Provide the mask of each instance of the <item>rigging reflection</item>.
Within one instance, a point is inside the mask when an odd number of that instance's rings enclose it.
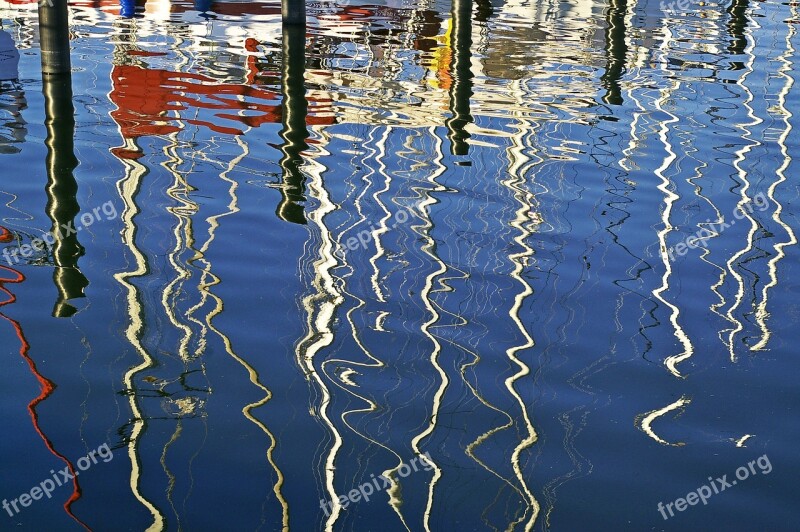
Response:
[[[224,312],[223,298],[213,292],[223,279],[215,273],[207,253],[215,239],[222,218],[238,213],[237,181],[228,175],[251,153],[242,136],[263,123],[278,123],[277,106],[261,107],[257,97],[276,94],[244,84],[222,83],[206,75],[182,72],[202,58],[183,50],[176,54],[178,62],[159,71],[156,101],[136,87],[144,89],[149,75],[157,70],[144,61],[157,62],[159,55],[149,54],[136,44],[136,22],[130,22],[131,30],[121,33],[115,52],[114,84],[110,98],[119,106],[111,114],[120,126],[125,144],[111,150],[126,167],[126,178],[119,189],[125,205],[123,241],[136,261],[134,270],[117,275],[117,280],[127,289],[130,324],[125,334],[140,356],[141,363],[127,371],[124,381],[133,415],[129,452],[132,467],[130,480],[131,492],[152,515],[152,530],[164,529],[167,518],[161,508],[170,508],[180,529],[191,516],[180,503],[181,489],[191,493],[192,461],[200,452],[208,433],[206,405],[212,389],[206,373],[206,355],[217,338],[227,354],[246,370],[250,383],[263,392],[260,398],[242,407],[243,416],[259,428],[269,440],[266,458],[278,481],[271,488],[281,506],[283,528],[288,528],[288,505],[282,493],[283,475],[274,456],[277,439],[253,412],[268,402],[272,395],[251,363],[234,348],[235,341],[213,320]],[[151,154],[145,154],[137,138],[157,135],[165,159],[155,171],[171,180],[165,192],[170,201],[165,235],[171,243],[166,253],[169,266],[158,307],[149,307],[138,283],[151,274],[150,247],[134,217],[152,208],[137,199]],[[199,188],[187,177],[208,159],[199,143],[185,141],[186,134],[205,130],[220,134],[213,142],[218,148],[227,144],[241,152],[232,158],[219,177],[227,186],[230,203],[206,217],[207,237],[198,228],[198,213],[207,207],[192,195]],[[144,476],[152,471],[152,461],[146,457],[145,433],[149,444],[163,433],[165,421],[171,433],[164,443],[159,464],[168,480],[163,503],[157,491],[145,494]],[[157,345],[143,331],[160,322],[163,315],[169,320]],[[236,113],[215,115],[207,120],[195,119],[202,109],[231,109]],[[189,447],[193,458],[179,465],[190,474],[182,474],[172,465]],[[171,80],[196,80],[178,94]],[[242,130],[217,126],[218,119],[240,122]],[[177,352],[178,358],[164,353],[167,337],[174,338],[178,346],[165,348]],[[258,63],[248,61],[247,82],[252,83]],[[160,409],[148,400],[154,390],[160,400]],[[239,98],[220,98],[217,94],[236,94]],[[202,378],[204,385],[188,384]],[[247,111],[265,111],[260,117]],[[227,134],[236,132],[232,141],[228,142]],[[162,215],[164,210],[156,208],[156,215]],[[153,374],[142,376],[145,369]],[[193,430],[202,437],[192,437]]]
[[[756,320],[761,332],[761,336],[757,343],[750,347],[750,351],[765,350],[771,336],[771,332],[767,325],[767,320],[770,315],[768,311],[768,295],[770,290],[778,285],[779,281],[778,272],[778,264],[787,255],[783,248],[798,244],[797,237],[791,227],[782,217],[784,206],[776,197],[776,189],[788,179],[786,173],[792,161],[787,142],[792,129],[791,119],[793,115],[787,105],[787,99],[795,82],[790,73],[793,71],[793,58],[795,50],[792,42],[796,34],[795,26],[789,23],[787,32],[785,52],[779,57],[781,64],[777,74],[784,79],[784,84],[778,95],[778,105],[783,126],[777,140],[782,158],[781,165],[776,171],[777,178],[768,188],[767,195],[776,206],[772,219],[783,228],[787,235],[787,241],[774,243],[774,254],[768,263],[769,281],[762,289],[762,296],[755,313]],[[793,5],[793,12],[798,8]]]

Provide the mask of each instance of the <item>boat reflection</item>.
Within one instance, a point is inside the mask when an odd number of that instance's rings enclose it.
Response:
[[[16,145],[23,143],[27,134],[26,123],[22,116],[22,112],[27,106],[25,94],[23,87],[19,80],[19,61],[20,55],[10,34],[0,27],[0,155],[18,153],[21,149]]]

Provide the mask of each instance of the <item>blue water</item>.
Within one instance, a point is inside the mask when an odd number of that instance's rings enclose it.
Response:
[[[0,499],[0,530],[799,530],[794,478],[800,467],[796,451],[799,295],[796,85],[799,6],[781,2],[477,2],[473,5],[418,1],[310,3],[307,31],[281,33],[279,4],[272,2],[148,2],[120,8],[116,2],[74,2],[71,8],[72,75],[42,81],[35,5],[0,2],[1,40],[20,54],[1,55],[0,118],[0,331],[4,372],[0,372]]]

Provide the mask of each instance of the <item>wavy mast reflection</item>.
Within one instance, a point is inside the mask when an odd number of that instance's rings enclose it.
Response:
[[[214,301],[214,308],[205,316],[205,323],[223,342],[227,354],[243,367],[247,373],[251,384],[260,389],[264,394],[263,398],[248,404],[242,408],[242,414],[265,434],[270,442],[266,452],[266,459],[275,472],[277,479],[273,487],[273,492],[281,507],[282,516],[282,530],[289,530],[289,506],[282,490],[285,480],[284,474],[275,461],[274,453],[278,444],[277,438],[268,427],[254,416],[253,410],[265,405],[271,400],[273,393],[261,382],[258,372],[250,363],[234,351],[232,340],[213,324],[213,319],[224,311],[223,300],[210,289],[223,281],[211,272],[211,262],[206,257],[206,252],[214,239],[219,219],[239,212],[237,195],[238,183],[227,175],[249,154],[249,147],[238,135],[235,139],[242,150],[241,154],[231,160],[227,168],[220,174],[220,178],[230,185],[229,191],[230,201],[227,211],[207,218],[209,226],[209,239],[198,249],[199,259],[204,265],[198,287],[203,295],[208,294]],[[199,308],[203,303],[199,303],[193,308]]]
[[[655,109],[667,117],[658,121],[657,131],[659,142],[663,145],[665,153],[662,163],[654,172],[660,181],[657,188],[663,195],[664,206],[661,215],[662,228],[658,231],[659,253],[664,269],[660,286],[652,290],[652,294],[657,300],[670,309],[670,322],[673,328],[673,334],[679,341],[684,350],[680,353],[671,355],[664,360],[664,364],[671,374],[680,379],[687,377],[678,370],[677,365],[691,357],[694,352],[693,344],[679,322],[680,312],[679,307],[666,299],[663,294],[670,290],[670,279],[673,273],[672,263],[667,252],[667,236],[676,229],[672,224],[671,217],[673,206],[681,197],[670,189],[672,184],[666,173],[678,157],[673,148],[670,132],[680,120],[677,116],[664,108],[673,93],[678,90],[681,84],[679,80],[670,78],[668,69],[670,45],[673,41],[673,31],[665,24],[661,27],[663,32],[659,49],[658,65],[667,86],[658,89],[658,95],[653,102]],[[670,444],[652,430],[652,424],[658,418],[691,403],[691,399],[687,397],[682,398],[664,407],[636,416],[634,424],[655,441],[665,445]]]
[[[744,300],[746,289],[744,276],[739,271],[744,258],[754,247],[755,236],[759,226],[754,218],[745,206],[752,202],[749,191],[752,186],[750,173],[743,165],[749,152],[762,143],[753,138],[753,130],[765,120],[756,115],[753,107],[754,95],[747,82],[747,78],[755,71],[755,41],[751,31],[744,33],[744,39],[747,44],[743,52],[747,58],[742,75],[737,84],[746,95],[742,104],[746,110],[748,122],[736,125],[742,132],[742,147],[736,150],[736,157],[733,164],[740,185],[739,190],[739,198],[735,207],[735,211],[742,212],[749,225],[746,236],[744,246],[730,257],[726,263],[727,269],[736,284],[736,291],[733,302],[726,312],[725,317],[734,326],[729,329],[720,331],[720,336],[728,348],[731,362],[737,362],[735,338],[744,328],[742,321],[734,314]],[[759,26],[754,17],[749,17],[752,29],[757,29]],[[728,332],[727,340],[723,335]]]
[[[673,93],[680,87],[680,82],[664,75],[670,85],[659,90],[659,97],[654,101],[654,105],[657,110],[669,118],[659,121],[658,136],[666,152],[661,166],[655,170],[655,174],[661,181],[657,188],[664,196],[664,206],[661,216],[662,228],[657,235],[664,272],[662,278],[662,285],[652,291],[653,296],[670,309],[670,321],[674,330],[674,335],[679,341],[683,348],[683,352],[668,356],[664,362],[668,370],[676,377],[683,378],[683,374],[678,370],[677,365],[691,357],[694,352],[693,344],[679,322],[680,308],[666,299],[663,294],[670,290],[670,278],[673,272],[673,267],[667,252],[666,238],[675,229],[670,220],[673,206],[681,197],[671,190],[671,181],[666,174],[667,170],[671,168],[677,157],[673,149],[670,134],[671,127],[679,121],[678,117],[671,112],[664,109],[665,104]],[[669,43],[673,42],[673,31],[665,25],[663,29],[664,33],[660,48],[661,56],[659,60],[660,70],[666,74],[668,70],[668,57]]]
[[[137,399],[134,379],[137,374],[156,364],[143,342],[145,331],[145,313],[140,292],[133,281],[146,276],[150,269],[145,255],[136,245],[137,226],[134,219],[140,212],[136,199],[142,187],[142,181],[149,172],[148,168],[134,159],[120,159],[125,167],[125,177],[118,182],[117,188],[124,207],[121,216],[123,228],[121,234],[123,243],[133,260],[133,268],[127,271],[114,274],[115,279],[126,291],[126,307],[128,314],[128,325],[125,330],[125,337],[140,358],[140,362],[130,367],[123,376],[123,382],[132,416],[130,421],[131,431],[128,440],[128,455],[131,465],[131,471],[129,481],[132,494],[151,514],[153,521],[147,530],[153,532],[164,530],[166,525],[163,513],[147,498],[141,492],[141,463],[138,450],[139,442],[147,427],[146,419]],[[128,141],[127,148],[138,149],[133,141]]]
[[[133,496],[151,515],[153,520],[146,531],[155,532],[166,530],[166,521],[162,511],[141,492],[141,461],[139,457],[139,443],[147,428],[147,421],[137,397],[135,379],[137,374],[155,365],[155,360],[144,345],[145,325],[145,313],[141,294],[133,281],[145,277],[150,270],[146,255],[137,247],[136,240],[138,229],[134,218],[141,212],[136,199],[142,188],[144,178],[148,175],[149,169],[137,160],[141,153],[134,137],[127,137],[123,147],[110,150],[119,158],[125,169],[125,176],[116,184],[123,206],[120,218],[122,223],[121,239],[133,261],[132,269],[114,274],[114,279],[125,289],[128,324],[124,333],[127,340],[139,357],[141,362],[130,367],[123,376],[123,384],[132,416],[129,422],[131,428],[127,447],[131,468],[129,483]],[[117,35],[122,44],[115,46],[114,61],[115,66],[126,60],[127,43],[135,43],[136,20],[120,22],[120,30]],[[117,122],[125,139],[124,124]],[[112,79],[112,93],[117,90]],[[115,98],[110,94],[109,99],[113,102]]]
[[[312,290],[300,301],[306,315],[306,335],[296,344],[295,353],[298,366],[303,372],[306,379],[313,383],[319,393],[319,403],[310,405],[311,411],[315,413],[330,432],[333,441],[324,458],[324,485],[331,503],[331,510],[324,526],[326,531],[331,531],[342,510],[334,483],[336,456],[343,443],[343,438],[332,421],[328,412],[332,396],[329,387],[316,368],[318,353],[333,342],[335,334],[333,324],[338,309],[345,300],[331,270],[340,265],[335,255],[335,240],[325,221],[326,216],[337,209],[322,181],[324,166],[309,160],[306,164],[306,171],[311,178],[308,183],[308,194],[317,201],[318,207],[309,212],[307,216],[309,226],[319,240],[314,251],[309,243],[307,254],[313,254],[313,278],[311,282]],[[320,155],[327,155],[320,146]],[[299,271],[303,274],[302,264]]]
[[[784,248],[798,244],[798,240],[791,226],[781,218],[784,206],[775,196],[778,187],[788,180],[786,173],[792,162],[787,141],[792,130],[791,120],[794,115],[787,106],[787,99],[794,84],[794,79],[791,74],[793,70],[793,59],[795,52],[793,40],[797,33],[794,25],[791,21],[787,21],[786,48],[784,52],[778,59],[781,63],[778,73],[780,77],[784,78],[785,82],[778,95],[778,109],[784,126],[777,139],[783,159],[780,166],[776,171],[777,179],[770,184],[767,191],[767,196],[775,205],[775,210],[771,218],[787,233],[788,241],[775,243],[773,248],[775,252],[773,257],[768,261],[769,281],[762,289],[761,300],[756,309],[755,315],[757,324],[761,331],[761,337],[758,342],[750,347],[751,352],[765,349],[772,335],[766,323],[770,315],[768,311],[768,299],[769,291],[778,285],[778,266],[780,262],[786,255]],[[790,8],[793,15],[791,20],[798,20],[798,4],[793,3]]]
[[[534,194],[525,189],[527,175],[534,175],[534,168],[544,160],[540,157],[530,157],[524,154],[525,138],[533,139],[536,131],[533,121],[519,120],[517,134],[513,136],[514,146],[508,150],[510,161],[507,179],[502,181],[503,185],[511,190],[518,207],[514,212],[514,218],[509,225],[518,233],[512,238],[521,251],[509,255],[508,259],[513,265],[513,270],[510,275],[520,286],[520,290],[514,297],[513,304],[509,310],[509,317],[518,329],[524,340],[522,344],[507,349],[506,355],[517,368],[517,372],[505,380],[504,384],[509,392],[519,404],[526,434],[512,452],[511,463],[517,479],[524,493],[531,515],[525,525],[526,532],[532,530],[540,511],[540,505],[524,478],[521,457],[522,453],[537,442],[538,436],[526,404],[514,384],[531,375],[531,368],[521,359],[520,354],[533,348],[537,344],[521,318],[520,312],[525,302],[535,292],[526,279],[525,272],[535,252],[529,241],[537,222],[533,209],[536,203]],[[521,104],[524,100],[527,92],[520,83],[519,89],[515,93]],[[528,507],[518,521],[510,524],[508,529],[513,529],[516,524],[526,518]],[[535,142],[529,142],[528,146],[535,146]]]
[[[153,55],[127,44],[117,48],[111,98],[118,106],[111,114],[120,126],[126,144],[112,151],[134,172],[143,167],[137,160],[144,156],[134,139],[147,135],[165,135],[164,160],[161,165],[174,180],[167,193],[177,206],[166,209],[177,219],[171,230],[174,244],[167,257],[175,275],[165,288],[159,303],[171,324],[180,334],[178,354],[185,365],[199,362],[201,372],[205,375],[202,357],[208,342],[207,335],[209,330],[219,337],[227,354],[245,369],[252,384],[264,392],[262,398],[243,407],[243,416],[265,433],[269,441],[266,458],[278,478],[272,489],[282,508],[282,527],[288,528],[289,516],[288,505],[282,493],[284,476],[274,459],[277,440],[270,430],[251,411],[269,402],[273,394],[261,382],[255,368],[234,350],[233,341],[212,322],[224,309],[223,300],[212,290],[223,281],[214,272],[206,254],[214,239],[222,218],[238,212],[237,183],[227,175],[250,153],[243,137],[250,127],[277,122],[276,106],[215,96],[217,92],[270,100],[274,93],[242,84],[220,84],[207,77],[184,71],[194,62],[184,53],[180,52],[181,62],[173,71],[154,70],[138,58]],[[195,188],[186,180],[182,166],[186,162],[181,149],[185,144],[178,136],[188,125],[208,128],[222,135],[232,134],[241,151],[220,175],[220,179],[228,184],[229,202],[225,211],[205,218],[209,228],[208,237],[198,248],[192,216],[201,208],[189,195]],[[145,254],[136,248],[136,230],[134,218],[140,211],[130,184],[121,191],[126,208],[124,239],[141,266],[118,279],[133,293],[139,290],[127,280],[148,274]],[[133,468],[131,479],[132,492],[154,516],[153,529],[166,526],[163,515],[153,502],[142,496],[140,489],[141,466],[136,458],[145,427],[141,405],[131,392],[131,408],[142,421],[135,426],[130,446]],[[138,315],[128,332],[129,339],[145,360],[126,375],[126,388],[134,385],[134,376],[157,362],[147,351],[141,340],[141,331],[147,319],[139,297],[129,298],[131,316]],[[248,127],[244,130],[221,127],[208,121],[182,117],[180,111],[187,108],[236,109],[238,114],[216,114],[219,119],[234,120]],[[179,522],[180,517],[172,501],[175,477],[166,467],[167,448],[177,442],[182,433],[182,422],[179,416],[175,431],[162,452],[162,466],[169,480],[167,498]],[[188,282],[197,272],[198,301],[182,315],[176,307],[181,295],[189,292]],[[177,95],[179,106],[172,105],[174,89],[172,80],[180,80],[190,95],[207,95],[214,103],[188,98],[184,93]],[[139,89],[147,85],[150,71],[158,73],[159,86],[146,88],[159,96],[155,100],[142,98]],[[304,123],[306,113],[290,108],[283,113],[296,130],[298,119]],[[287,44],[288,55],[302,53],[304,36]],[[201,407],[204,401],[190,402],[188,397],[174,401],[180,409]],[[120,41],[130,42],[136,30],[136,21],[130,21],[132,31]],[[192,355],[189,347],[192,340],[198,344],[198,351]],[[286,108],[304,97],[300,96],[283,103]],[[256,109],[264,114],[255,117],[245,112]],[[289,162],[298,166],[298,149]],[[302,207],[287,218],[302,217]],[[176,48],[183,50],[180,36],[176,36]],[[183,78],[207,83],[187,84]],[[256,76],[248,74],[246,83],[252,83]],[[203,316],[195,316],[199,311],[208,307]],[[302,91],[302,61],[300,67],[300,87]],[[293,210],[279,206],[279,213]],[[182,256],[190,250],[189,257]]]
[[[432,298],[435,282],[448,271],[448,267],[438,255],[436,242],[432,235],[434,224],[432,218],[433,206],[439,202],[435,195],[436,192],[443,192],[447,188],[437,181],[445,172],[446,166],[441,162],[443,158],[441,141],[434,130],[430,130],[436,141],[436,156],[433,162],[437,168],[428,179],[431,185],[431,190],[420,205],[420,213],[424,224],[416,230],[423,238],[423,243],[420,249],[431,261],[436,266],[426,277],[420,296],[429,317],[420,327],[420,331],[430,342],[433,347],[429,357],[430,363],[437,373],[439,380],[432,402],[430,420],[426,428],[411,440],[411,447],[418,454],[422,453],[421,443],[433,433],[437,425],[444,394],[449,384],[449,378],[439,359],[442,349],[441,340],[431,331],[440,319],[440,314]],[[423,523],[426,531],[431,531],[430,523],[432,512],[436,482],[443,476],[442,468],[433,461],[434,473],[429,485]]]

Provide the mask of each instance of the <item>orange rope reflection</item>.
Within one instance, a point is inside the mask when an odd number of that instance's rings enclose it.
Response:
[[[28,409],[34,428],[44,442],[50,452],[66,464],[69,471],[73,478],[73,491],[70,497],[64,504],[65,511],[71,518],[88,530],[92,530],[86,524],[74,515],[71,508],[72,504],[81,497],[81,489],[78,482],[76,469],[69,459],[56,451],[52,443],[41,428],[36,410],[37,406],[46,399],[54,392],[56,385],[39,372],[34,361],[29,356],[30,345],[26,339],[22,329],[20,323],[0,312],[0,316],[12,325],[20,342],[20,354],[27,364],[40,386],[40,394],[28,404]],[[16,303],[16,296],[7,288],[5,284],[16,284],[24,281],[25,277],[21,272],[0,264],[0,271],[9,273],[13,277],[0,276],[0,292],[8,297],[0,303],[0,307]]]

